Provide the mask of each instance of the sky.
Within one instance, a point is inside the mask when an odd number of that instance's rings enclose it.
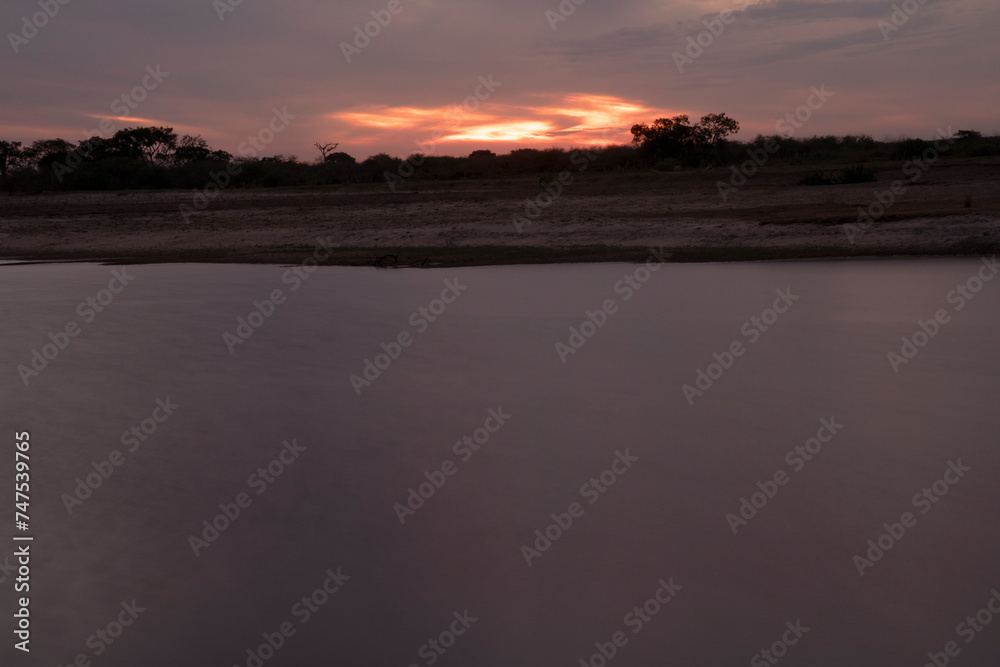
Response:
[[[879,139],[904,135],[931,138],[939,127],[1000,133],[1000,4],[995,0],[761,0],[336,0],[176,0],[153,2],[146,0],[1,0],[0,25],[5,37],[0,47],[0,139],[23,141],[59,137],[72,141],[138,125],[167,125],[182,134],[201,134],[212,147],[236,154],[294,155],[305,161],[319,157],[315,143],[334,143],[359,160],[377,153],[463,155],[480,148],[502,153],[515,148],[579,147],[631,141],[630,126],[665,116],[725,113],[742,124],[738,139],[778,133],[778,124],[791,113],[796,136],[867,133]]]

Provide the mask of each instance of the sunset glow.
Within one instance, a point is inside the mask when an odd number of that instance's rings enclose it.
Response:
[[[134,6],[114,0],[81,12],[67,10],[5,56],[5,84],[13,93],[0,100],[0,136],[22,142],[59,137],[75,142],[94,135],[102,120],[121,127],[159,125],[202,137],[215,148],[232,152],[267,125],[277,106],[295,118],[265,149],[265,153],[317,160],[316,143],[332,143],[359,160],[380,152],[402,157],[417,151],[461,155],[483,147],[500,153],[520,147],[571,147],[631,142],[630,126],[684,113],[695,121],[705,114],[724,113],[740,122],[739,140],[776,132],[776,123],[807,101],[811,86],[827,85],[837,96],[800,131],[806,135],[847,134],[930,137],[942,122],[991,133],[1000,131],[996,114],[1000,89],[993,71],[999,48],[994,35],[1000,12],[995,0],[919,3],[920,11],[887,34],[878,25],[892,14],[893,2],[808,0],[683,0],[656,2],[625,0],[603,6],[569,3],[578,10],[553,24],[550,15],[559,2],[543,6],[492,2],[460,3],[446,13],[434,2],[418,3],[369,35],[356,36],[378,9],[359,2],[309,4],[304,13],[233,2],[221,21],[212,2],[162,5],[163,23],[139,20],[125,33],[105,27],[124,20],[120,10],[141,14]],[[27,10],[10,2],[1,13],[11,34],[17,33]],[[128,35],[134,60],[94,46],[121,39]],[[734,12],[723,34],[704,33],[724,9]],[[295,35],[265,46],[247,34]],[[345,58],[341,43],[363,51]]]
[[[384,140],[387,133],[409,139],[410,143],[441,144],[443,152],[460,152],[471,144],[493,145],[494,149],[504,150],[519,146],[553,146],[568,147],[613,143],[627,143],[632,139],[629,130],[632,124],[665,115],[675,115],[683,111],[654,109],[633,101],[605,95],[568,94],[558,98],[539,96],[538,105],[510,105],[486,101],[477,106],[405,107],[371,106],[330,114],[329,118],[335,122],[337,135],[349,137],[352,144],[375,142],[376,137],[371,131],[376,128],[378,140]]]
[[[118,116],[98,114],[88,114],[87,117],[99,120],[109,120],[114,122],[119,125],[129,124],[136,125],[170,125],[170,123],[158,119],[129,116]]]

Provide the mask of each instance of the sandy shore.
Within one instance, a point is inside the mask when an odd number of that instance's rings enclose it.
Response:
[[[0,196],[0,258],[39,261],[66,260],[103,260],[117,263],[188,262],[298,263],[310,255],[318,237],[327,238],[336,249],[327,264],[372,265],[379,259],[388,265],[439,266],[575,261],[640,261],[648,257],[648,246],[664,246],[676,261],[695,261],[896,255],[994,254],[1000,247],[1000,158],[982,158],[938,163],[915,182],[909,182],[898,163],[875,165],[878,183],[812,187],[795,185],[810,167],[774,167],[756,175],[723,202],[717,182],[729,182],[730,171],[601,174],[579,172],[548,207],[526,210],[526,202],[544,193],[538,177],[497,180],[406,183],[394,193],[384,184],[302,189],[225,190],[185,222],[180,205],[193,206],[194,191],[141,191]],[[859,207],[868,208],[899,179],[906,189],[874,224],[848,232],[846,224],[857,224]],[[520,233],[511,221],[514,215],[522,215]]]

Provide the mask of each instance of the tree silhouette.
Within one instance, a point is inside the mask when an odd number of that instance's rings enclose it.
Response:
[[[21,142],[16,142],[0,140],[0,178],[6,179],[8,172],[8,166],[13,167],[21,156]]]
[[[348,183],[385,183],[387,173],[401,179],[404,170],[423,180],[444,180],[532,174],[549,182],[554,174],[577,167],[570,150],[555,147],[547,149],[521,148],[500,156],[484,147],[462,157],[439,155],[410,156],[407,162],[383,152],[361,161],[338,149],[338,143],[315,143],[323,158],[301,163],[293,156],[236,157],[225,151],[213,150],[202,137],[187,135],[178,138],[171,127],[130,127],[119,131],[109,138],[95,136],[75,144],[59,138],[38,140],[27,145],[11,140],[0,140],[0,183],[6,191],[39,192],[43,190],[122,190],[140,188],[201,188],[230,163],[235,163],[230,184],[237,187],[325,185]],[[705,115],[694,125],[687,115],[656,119],[650,124],[636,124],[631,128],[633,141],[628,144],[588,148],[594,156],[590,169],[604,172],[670,168],[674,166],[724,166],[745,161],[748,149],[773,151],[772,143],[781,150],[772,159],[782,163],[825,165],[914,159],[933,146],[929,140],[903,138],[877,141],[868,136],[759,137],[746,143],[734,140],[731,135],[740,130],[740,123],[721,113]],[[1000,155],[1000,136],[960,129],[948,154],[952,158]],[[419,174],[409,170],[419,164]]]
[[[339,145],[339,143],[331,143],[321,144],[317,141],[314,145],[321,153],[322,158],[323,162],[326,162]]]
[[[163,165],[168,162],[177,144],[177,137],[171,127],[147,127],[125,128],[115,133],[110,142],[114,151],[122,156],[143,159],[151,165]]]
[[[178,140],[172,156],[172,162],[175,164],[189,164],[208,160],[212,152],[206,141],[199,135],[195,136],[185,135]]]
[[[679,115],[672,118],[660,118],[655,120],[652,125],[636,124],[631,129],[634,144],[638,146],[641,155],[653,162],[668,158],[674,158],[683,162],[698,161],[709,156],[713,148],[719,149],[726,138],[739,130],[739,123],[724,114],[710,114],[703,117],[696,125],[692,126],[688,115]]]
[[[699,141],[706,144],[718,144],[727,138],[730,134],[738,133],[740,126],[738,122],[722,113],[723,114],[710,114],[703,116],[698,124],[694,127],[694,131]]]

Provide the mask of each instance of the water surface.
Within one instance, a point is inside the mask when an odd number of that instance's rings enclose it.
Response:
[[[536,665],[580,665],[620,633],[613,665],[719,665],[748,663],[787,634],[786,621],[809,628],[782,660],[803,665],[922,665],[951,640],[961,649],[953,664],[994,666],[1000,646],[1000,623],[985,626],[968,644],[956,626],[984,607],[999,584],[997,514],[1000,281],[988,282],[960,311],[948,293],[977,274],[979,259],[664,265],[626,301],[620,281],[637,267],[621,264],[384,271],[325,267],[297,284],[288,267],[179,265],[127,267],[134,280],[98,312],[85,302],[109,287],[115,268],[92,264],[11,266],[0,269],[0,338],[5,535],[13,532],[13,433],[28,429],[32,445],[32,654],[27,658],[11,647],[12,579],[5,580],[3,664],[64,665],[83,653],[97,665],[247,665],[248,654],[287,621],[296,631],[264,665],[411,665]],[[939,309],[950,319],[897,373],[886,357]],[[223,337],[277,288],[286,300],[231,354]],[[916,523],[861,577],[854,559],[907,511]],[[252,502],[196,557],[189,538],[243,492]],[[73,321],[80,332],[26,385],[16,369]],[[610,298],[615,310],[579,350],[561,359],[556,346]],[[125,460],[86,500],[67,511],[66,496],[116,449]],[[359,396],[349,377],[357,375],[404,331],[412,340]],[[180,406],[131,452],[122,435],[153,416],[159,399]],[[350,579],[304,622],[299,603],[339,570]],[[91,638],[133,600],[144,609],[110,646]],[[576,502],[572,525],[527,564],[525,549]],[[715,352],[730,366],[691,404],[682,389],[712,364]],[[843,425],[810,461],[786,455],[818,434],[823,419]],[[969,469],[934,503],[913,500],[958,461]],[[744,525],[729,519],[760,483],[775,493]],[[640,624],[629,614],[655,596],[662,580],[675,586],[673,599]],[[476,621],[440,654],[428,645],[466,611]],[[798,297],[764,332],[751,322],[778,300],[777,289]],[[459,294],[433,322],[418,313],[447,291],[445,280],[459,281]],[[412,514],[399,509],[429,476],[444,484]],[[302,448],[269,483],[259,470],[280,457],[285,440]],[[477,450],[460,440],[488,426],[496,431]],[[730,364],[723,353],[737,341],[745,351]],[[489,411],[510,415],[499,428]]]

